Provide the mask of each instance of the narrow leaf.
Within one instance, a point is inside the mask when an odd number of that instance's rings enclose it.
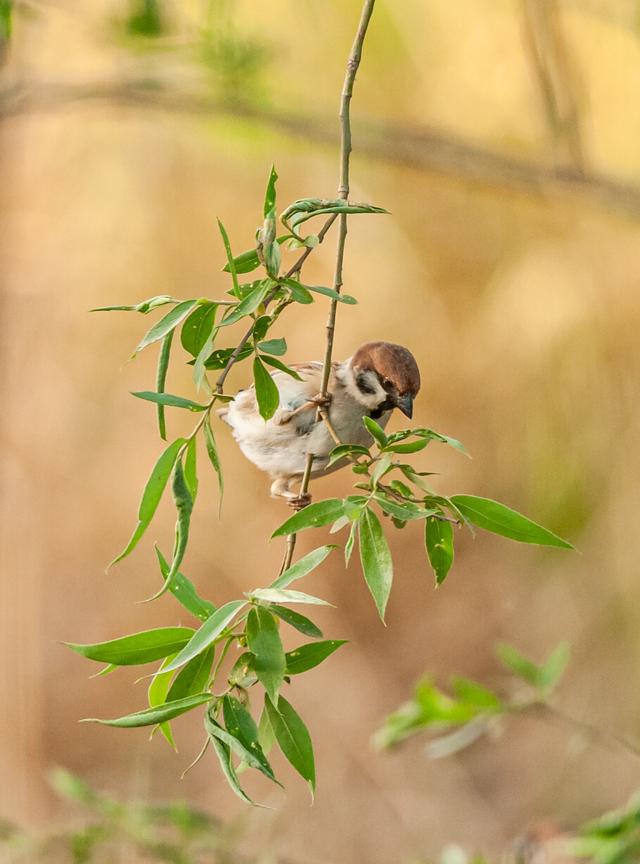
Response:
[[[229,602],[216,610],[194,634],[190,640],[167,668],[167,670],[179,668],[213,644],[235,617],[240,609],[246,605],[245,601],[238,600]]]
[[[160,393],[164,393],[166,379],[170,357],[170,354],[174,331],[170,331],[163,339],[158,359],[158,363],[156,377],[156,390]],[[157,408],[157,418],[160,437],[166,441],[166,425],[164,405],[158,403]]]
[[[185,627],[164,627],[140,632],[104,642],[91,644],[63,643],[74,651],[89,659],[118,666],[140,665],[164,658],[184,647],[194,635],[193,629]]]
[[[519,513],[491,499],[468,495],[455,495],[450,497],[453,503],[467,520],[477,527],[520,542],[570,549],[574,548],[570,543]]]
[[[258,727],[250,714],[237,698],[227,694],[223,699],[223,713],[226,730],[242,747],[242,752],[229,741],[226,743],[251,767],[255,768],[273,781],[277,783],[272,769],[263,751],[259,741]]]
[[[387,437],[382,428],[376,421],[365,415],[363,422],[365,426],[377,443],[380,449],[383,449],[387,444]]]
[[[165,701],[176,701],[203,692],[207,690],[216,647],[212,645],[203,652],[185,664],[176,676],[167,693]],[[170,672],[164,674],[174,674]]]
[[[149,686],[147,695],[149,707],[156,707],[168,701],[166,697],[174,673],[170,672],[162,672],[163,668],[172,660],[175,655],[169,655],[163,662],[159,670],[153,678]],[[158,726],[163,736],[175,751],[176,748],[170,723],[166,722]],[[204,688],[199,688],[196,693],[202,692]]]
[[[276,384],[259,357],[255,357],[253,363],[253,371],[256,397],[260,413],[264,420],[270,419],[275,413],[279,405],[280,395]]]
[[[206,416],[204,424],[204,431],[206,448],[211,463],[217,476],[220,497],[219,502],[219,512],[221,510],[224,491],[224,480],[221,465],[219,458],[215,439],[209,416]]]
[[[151,344],[162,339],[182,322],[198,304],[198,299],[184,301],[179,303],[171,310],[159,321],[155,323],[145,335],[134,351],[134,356],[142,350]]]
[[[201,705],[213,699],[212,693],[202,693],[190,697],[143,710],[120,718],[111,719],[87,718],[79,722],[97,722],[103,725],[128,728],[154,725],[168,721]]]
[[[155,403],[159,405],[183,408],[195,412],[200,412],[206,410],[207,406],[182,397],[171,394],[161,392],[145,391],[131,393],[137,398]]]
[[[196,358],[207,341],[214,327],[216,314],[218,306],[213,302],[207,302],[199,305],[191,312],[182,325],[180,337],[182,348]]]
[[[302,380],[301,376],[295,370],[276,358],[271,356],[261,355],[260,358],[263,362],[283,372],[296,380]]]
[[[312,638],[322,638],[322,632],[310,619],[294,610],[288,608],[277,604],[270,605],[270,611],[276,615],[299,632]]]
[[[239,287],[236,268],[230,245],[228,234],[221,220],[218,217],[217,221],[218,227],[223,240],[224,245],[227,258],[227,263],[226,267],[231,275],[235,294],[239,293]]]
[[[223,773],[232,790],[239,797],[246,803],[254,805],[254,803],[241,788],[234,768],[231,762],[231,754],[229,746],[222,741],[216,736],[211,733],[209,726],[210,721],[207,714],[205,721],[205,727],[210,736],[210,740],[218,757]]]
[[[453,534],[453,528],[450,522],[431,516],[425,521],[425,544],[428,556],[436,578],[436,584],[439,585],[443,583],[452,565],[454,557]]]
[[[159,458],[154,467],[145,487],[138,511],[138,523],[125,549],[110,563],[109,567],[121,560],[131,553],[145,532],[154,515],[174,466],[179,451],[185,442],[185,438],[179,438],[168,446]]]
[[[275,338],[258,342],[257,347],[259,351],[270,355],[281,356],[285,354],[287,349],[287,344],[285,338]]]
[[[260,306],[273,284],[269,280],[265,280],[258,283],[257,287],[252,290],[233,310],[231,313],[222,318],[217,327],[228,326],[253,313]]]
[[[286,662],[284,651],[278,630],[277,623],[272,614],[263,607],[253,607],[249,613],[246,625],[246,634],[248,647],[255,657],[253,667],[258,678],[269,695],[275,700],[284,678]]]
[[[295,581],[307,575],[323,563],[332,550],[337,547],[331,545],[325,545],[317,548],[300,559],[280,575],[270,586],[272,588],[286,588]]]
[[[320,664],[346,642],[346,640],[327,640],[329,641],[316,642],[303,645],[296,649],[286,653],[286,670],[287,674],[299,674],[309,670]]]
[[[332,523],[344,513],[344,502],[340,499],[327,499],[309,505],[295,514],[284,522],[280,527],[273,532],[272,537],[288,535],[310,527],[319,527]]]
[[[359,542],[360,548],[360,557],[365,580],[370,590],[383,623],[385,611],[393,580],[393,569],[391,555],[382,527],[378,518],[369,508],[363,512],[360,522]]]
[[[332,606],[328,602],[319,598],[299,591],[293,590],[266,588],[268,589],[255,589],[247,595],[250,598],[266,602],[284,604],[282,603],[298,604],[321,605]]]
[[[169,589],[180,603],[193,615],[203,621],[207,620],[215,611],[215,606],[211,603],[201,598],[198,594],[192,582],[185,576],[181,573],[177,571],[172,580],[172,584],[169,585]],[[170,566],[156,545],[155,549],[160,567],[161,573],[166,583],[169,572]]]
[[[313,747],[309,733],[303,721],[284,697],[280,696],[276,707],[267,694],[265,694],[265,707],[278,744],[286,758],[299,774],[309,783],[312,794],[315,790],[316,779]]]

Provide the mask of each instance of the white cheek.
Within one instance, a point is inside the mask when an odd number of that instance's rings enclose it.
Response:
[[[356,380],[357,371],[349,368],[345,377],[345,382],[347,390],[354,400],[370,410],[374,410],[383,402],[387,399],[387,393],[381,385],[376,374],[369,372],[365,373],[365,380],[367,385],[376,392],[370,393],[363,393],[357,385]]]

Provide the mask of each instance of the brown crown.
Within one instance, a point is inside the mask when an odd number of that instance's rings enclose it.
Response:
[[[415,359],[409,350],[397,344],[381,341],[365,343],[354,353],[351,365],[363,370],[369,369],[377,373],[381,380],[388,379],[394,384],[398,393],[403,394],[409,393],[414,397],[420,389],[420,373]]]

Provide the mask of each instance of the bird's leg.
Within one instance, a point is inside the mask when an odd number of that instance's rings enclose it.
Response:
[[[278,477],[273,482],[270,489],[271,497],[284,498],[291,507],[296,511],[302,509],[311,502],[311,495],[308,494],[304,495],[299,494],[291,488],[298,478],[294,477]]]
[[[289,495],[287,503],[291,507],[297,512],[310,504],[312,499],[309,493],[302,494],[293,492],[291,486],[296,480],[296,478],[290,478],[288,487],[289,491]]]
[[[310,403],[321,409],[327,409],[330,407],[332,400],[332,396],[329,392],[325,394],[319,393],[313,397],[309,401]]]

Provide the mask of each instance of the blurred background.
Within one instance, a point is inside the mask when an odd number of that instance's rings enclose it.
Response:
[[[443,683],[453,672],[491,682],[498,671],[492,643],[504,639],[539,660],[566,637],[573,658],[558,700],[572,714],[626,736],[640,736],[639,438],[640,396],[640,2],[619,0],[378,0],[353,102],[352,197],[386,207],[392,215],[351,218],[344,285],[360,304],[339,309],[335,355],[342,359],[364,340],[383,338],[408,345],[424,373],[415,421],[463,440],[474,460],[432,445],[415,459],[421,469],[440,472],[437,489],[496,497],[575,542],[578,554],[524,547],[496,537],[459,535],[454,570],[436,593],[416,525],[391,535],[397,569],[386,629],[381,626],[355,561],[346,573],[337,555],[308,588],[337,604],[318,618],[327,636],[351,641],[324,665],[295,682],[295,702],[315,740],[319,782],[313,809],[301,781],[283,764],[286,796],[256,781],[250,791],[275,810],[248,810],[231,795],[212,756],[178,779],[202,744],[197,716],[176,721],[179,755],[148,733],[76,724],[82,716],[116,716],[144,707],[146,686],[124,670],[90,681],[91,666],[59,641],[91,642],[181,621],[171,596],[145,607],[135,604],[158,588],[152,541],[170,544],[174,515],[167,501],[135,553],[106,576],[103,568],[131,533],[143,484],[159,452],[152,407],[129,396],[131,390],[153,389],[155,357],[151,349],[129,364],[126,359],[151,319],[128,314],[88,315],[92,306],[136,302],[155,294],[219,297],[229,287],[215,217],[223,218],[236,253],[252,246],[269,165],[278,168],[280,206],[303,196],[332,197],[337,183],[339,90],[360,7],[360,0],[84,0],[0,2],[0,207],[2,442],[0,629],[0,816],[36,831],[67,818],[45,780],[51,767],[61,765],[118,799],[182,800],[231,822],[247,855],[259,847],[295,863],[411,862],[435,857],[450,841],[494,857],[533,823],[552,818],[570,826],[624,800],[640,783],[640,770],[623,751],[607,751],[532,719],[515,720],[501,741],[482,741],[451,760],[428,761],[420,737],[391,752],[373,753],[369,737],[425,672]],[[226,428],[217,427],[228,492],[218,521],[216,483],[202,460],[202,490],[184,570],[217,605],[272,578],[283,549],[267,538],[288,512],[268,495],[268,480],[239,454]],[[323,356],[325,303],[289,309],[272,335],[287,335],[290,362]],[[307,263],[306,281],[328,284],[333,268],[333,238]],[[340,473],[314,484],[317,495],[346,495],[351,475]],[[166,389],[192,397],[189,367],[177,365]],[[300,536],[301,553],[325,541],[321,531]],[[181,434],[190,420],[170,413],[170,434]],[[250,370],[239,365],[230,384],[245,387]]]

